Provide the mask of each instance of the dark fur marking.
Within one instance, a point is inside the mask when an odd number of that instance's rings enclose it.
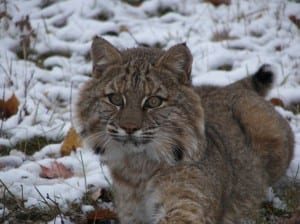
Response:
[[[271,70],[270,65],[265,64],[264,66],[263,64],[255,74],[255,79],[256,77],[257,81],[263,84],[268,85],[272,83],[273,81],[273,74]]]
[[[105,148],[99,146],[96,146],[95,148],[94,146],[94,150],[96,154],[104,154],[105,150]]]
[[[177,162],[182,160],[184,156],[184,148],[179,144],[174,145],[172,147],[172,151],[175,161],[177,161]]]
[[[139,86],[140,80],[140,76],[139,72],[136,71],[133,75],[132,79],[134,80],[132,80],[134,88],[137,88],[138,84]]]
[[[272,71],[271,70],[270,65],[264,64],[266,65],[262,65],[259,69],[253,76],[252,81],[252,85],[256,92],[264,96],[271,86],[274,80],[274,75]]]
[[[79,135],[83,138],[87,136],[87,130],[86,129],[82,129],[79,133]]]

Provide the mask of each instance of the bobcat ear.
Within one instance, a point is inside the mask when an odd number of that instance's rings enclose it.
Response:
[[[184,42],[183,44],[178,44],[172,47],[163,54],[163,55],[159,60],[157,64],[158,67],[162,67],[168,70],[177,75],[178,80],[182,83],[185,84],[190,84],[191,79],[190,77],[193,59],[191,53],[189,49]]]
[[[93,65],[93,77],[97,78],[100,77],[107,67],[114,64],[121,64],[122,60],[121,54],[120,53],[117,48],[116,48],[111,44],[107,41],[101,37],[95,36],[93,39],[91,49],[91,54]]]

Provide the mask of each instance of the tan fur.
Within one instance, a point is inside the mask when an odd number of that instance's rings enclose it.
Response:
[[[262,68],[252,76],[225,87],[204,86],[200,87],[192,87],[190,77],[192,57],[188,48],[183,44],[176,45],[165,52],[150,48],[138,48],[119,51],[104,39],[97,37],[93,41],[92,49],[93,67],[93,78],[84,85],[77,103],[76,118],[77,128],[85,142],[85,144],[101,154],[102,161],[107,164],[112,174],[114,195],[119,219],[122,224],[162,224],[241,223],[255,218],[257,210],[268,186],[276,182],[284,173],[292,157],[294,140],[289,124],[262,97],[269,89],[273,76],[267,68]]]

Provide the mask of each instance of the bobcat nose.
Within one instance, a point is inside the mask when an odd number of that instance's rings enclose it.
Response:
[[[129,122],[124,124],[121,126],[122,129],[126,131],[127,134],[131,134],[138,130],[139,129],[138,125],[134,123]]]

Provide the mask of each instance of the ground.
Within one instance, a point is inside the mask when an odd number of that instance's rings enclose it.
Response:
[[[300,216],[300,176],[299,171],[300,161],[300,3],[296,0],[261,1],[257,0],[146,0],[122,0],[100,1],[68,0],[3,0],[0,4],[0,202],[0,222],[9,223],[85,223],[94,219],[101,220],[112,217],[108,210],[99,210],[99,207],[113,209],[108,189],[111,183],[107,168],[99,163],[99,157],[87,148],[79,147],[80,143],[70,147],[76,149],[61,156],[62,145],[70,129],[73,125],[72,121],[77,94],[83,83],[90,78],[91,71],[90,48],[92,38],[96,35],[102,36],[121,49],[138,46],[167,48],[177,43],[185,42],[192,52],[194,59],[192,74],[194,84],[205,84],[226,85],[252,73],[263,63],[271,64],[276,76],[276,81],[273,89],[266,99],[272,101],[276,108],[289,122],[294,132],[296,141],[294,158],[281,184],[269,190],[258,223],[296,223]]]

